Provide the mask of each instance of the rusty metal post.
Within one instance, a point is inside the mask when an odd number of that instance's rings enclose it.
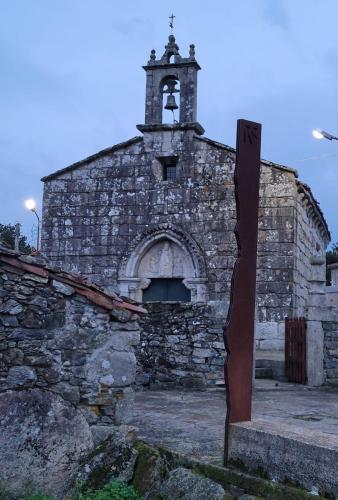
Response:
[[[230,303],[227,320],[224,330],[224,339],[227,355],[225,363],[225,379],[227,403],[227,410],[225,436],[225,462],[227,461],[229,424],[238,422],[251,420],[252,381],[253,375],[255,306],[256,286],[256,272],[259,192],[260,166],[261,124],[241,119],[237,123],[236,162],[235,173],[235,191],[237,214],[237,221],[235,232],[238,248],[238,255],[233,272],[231,288]]]

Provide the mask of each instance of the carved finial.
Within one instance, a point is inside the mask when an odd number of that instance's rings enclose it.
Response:
[[[195,58],[195,46],[194,44],[190,44],[189,53],[189,57],[193,59]]]
[[[169,26],[171,30],[171,34],[173,34],[174,23],[174,19],[176,16],[175,17],[172,13],[170,17],[169,15],[169,21],[170,19]]]
[[[154,61],[155,59],[156,61],[156,53],[155,49],[152,49],[150,55],[150,60]]]

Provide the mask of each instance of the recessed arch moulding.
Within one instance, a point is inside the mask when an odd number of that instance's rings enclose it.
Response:
[[[130,254],[123,261],[120,267],[118,283],[121,295],[128,297],[142,303],[143,292],[150,284],[152,278],[183,278],[183,283],[191,292],[191,302],[204,302],[208,301],[207,292],[207,281],[204,261],[197,245],[191,238],[181,232],[169,227],[158,229],[143,235],[135,241]]]

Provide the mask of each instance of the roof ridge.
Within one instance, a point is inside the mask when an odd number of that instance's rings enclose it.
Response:
[[[195,138],[201,141],[227,150],[235,153],[236,149],[223,143],[211,139],[203,136],[195,136]],[[290,167],[274,162],[267,160],[265,160],[261,158],[260,162],[266,165],[271,166],[294,173],[295,177],[298,177],[298,173],[297,169]]]
[[[96,153],[87,157],[68,166],[58,170],[41,178],[41,182],[45,182],[55,178],[65,173],[73,170],[89,162],[101,157],[108,153],[111,153],[120,149],[127,147],[132,144],[139,142],[143,140],[143,136],[135,136],[135,137],[99,151]]]

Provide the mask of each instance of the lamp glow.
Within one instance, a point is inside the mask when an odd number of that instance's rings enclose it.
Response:
[[[313,130],[312,133],[313,137],[317,139],[323,139],[324,137],[324,133],[323,135],[322,131],[315,129],[317,130]]]
[[[26,209],[33,211],[35,211],[36,207],[36,203],[35,200],[31,199],[29,199],[25,201],[25,205]]]

